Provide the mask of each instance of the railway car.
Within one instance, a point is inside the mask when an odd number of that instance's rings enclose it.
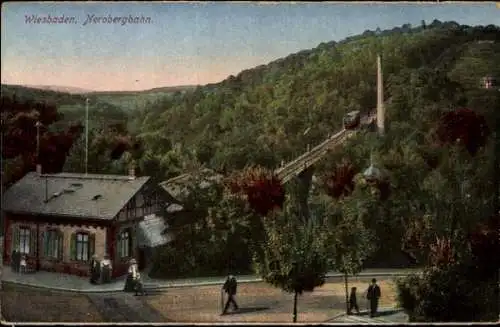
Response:
[[[343,124],[345,129],[355,129],[359,127],[361,118],[360,111],[351,111],[344,116],[343,120]]]

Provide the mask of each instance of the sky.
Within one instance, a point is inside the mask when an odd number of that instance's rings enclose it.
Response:
[[[67,86],[99,91],[142,90],[158,87],[215,83],[240,72],[305,49],[313,48],[323,42],[336,41],[377,28],[388,29],[408,23],[419,26],[423,19],[428,23],[435,19],[470,25],[500,25],[500,5],[494,2],[486,3],[407,4],[403,3],[288,3],[170,2],[115,2],[111,3],[45,2],[8,2],[2,4],[1,29],[1,82],[7,84]],[[56,23],[47,23],[47,17],[57,18]]]

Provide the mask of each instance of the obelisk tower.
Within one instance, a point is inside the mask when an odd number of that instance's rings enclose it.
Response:
[[[383,94],[383,81],[381,63],[381,58],[379,54],[377,57],[377,128],[380,135],[383,135],[385,131],[385,112]]]

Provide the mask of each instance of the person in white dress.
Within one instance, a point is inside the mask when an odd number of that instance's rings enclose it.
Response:
[[[145,295],[146,293],[144,290],[139,271],[138,266],[138,265],[135,259],[131,259],[130,264],[128,269],[128,273],[127,282],[131,282],[133,285],[133,290],[135,291],[135,295],[139,295],[139,292],[141,295]],[[126,290],[131,288],[129,288],[126,284],[125,288]]]
[[[110,258],[108,254],[105,254],[103,260],[101,261],[102,281],[104,283],[108,283],[111,281],[112,271],[112,264]]]
[[[27,269],[27,258],[26,254],[22,254],[20,262],[20,272],[22,273],[26,273]]]

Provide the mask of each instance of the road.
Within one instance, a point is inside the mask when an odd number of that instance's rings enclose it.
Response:
[[[345,315],[329,321],[327,322],[338,323],[361,324],[381,324],[394,323],[403,324],[408,322],[408,316],[403,311],[399,310],[385,309],[387,310],[380,310],[379,315],[371,319],[368,312],[361,312],[361,314],[349,315],[350,316]]]

